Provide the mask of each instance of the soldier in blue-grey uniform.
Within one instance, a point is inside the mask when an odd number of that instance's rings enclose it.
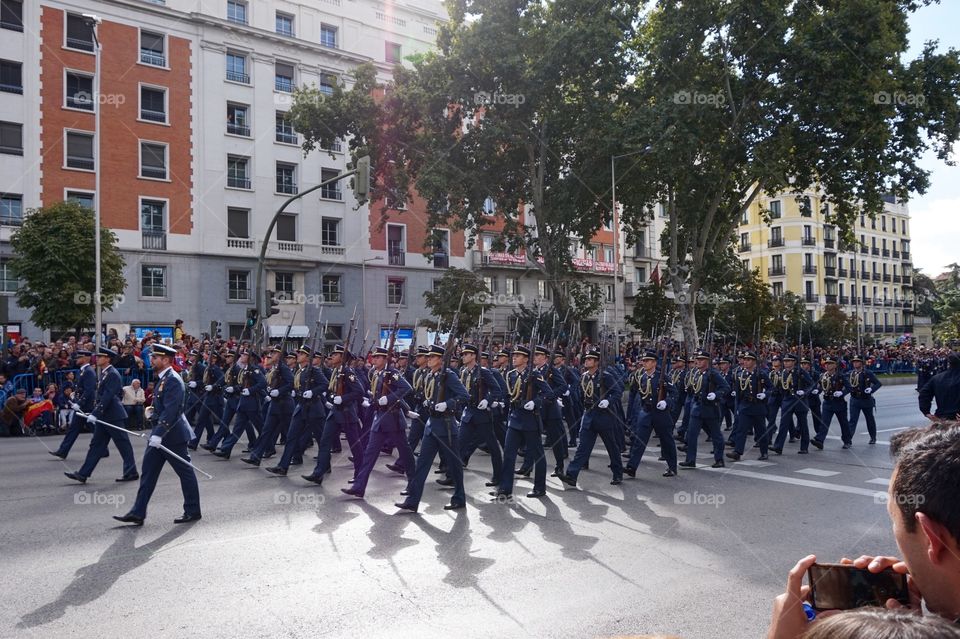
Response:
[[[818,382],[821,372],[818,367],[814,367],[810,359],[805,356],[801,358],[801,369],[808,373],[814,382],[814,384],[810,391],[806,396],[807,404],[810,410],[813,434],[819,433],[823,426],[822,419],[822,411],[821,396],[822,390]]]
[[[730,395],[735,399],[736,413],[732,437],[734,450],[725,455],[735,461],[739,461],[745,450],[747,438],[750,434],[757,440],[762,455],[767,455],[769,440],[766,426],[767,410],[767,396],[770,391],[771,381],[766,372],[759,367],[756,352],[747,350],[740,354],[740,364]]]
[[[851,360],[852,368],[847,375],[847,384],[850,390],[849,413],[849,428],[851,437],[855,434],[861,411],[864,416],[870,438],[869,444],[876,444],[877,431],[875,413],[876,404],[874,394],[882,385],[876,375],[864,367],[864,361],[862,356],[856,354]]]
[[[852,434],[849,427],[846,397],[849,393],[849,388],[845,377],[837,368],[838,363],[835,357],[828,355],[823,358],[825,370],[820,376],[819,383],[822,399],[822,428],[811,442],[817,449],[822,449],[834,415],[840,424],[843,449],[849,449],[852,445]]]
[[[713,447],[714,461],[713,468],[724,468],[724,441],[720,425],[720,411],[717,403],[718,397],[729,395],[731,389],[722,375],[712,367],[710,354],[704,351],[698,351],[695,355],[696,367],[691,371],[687,386],[692,398],[692,405],[686,439],[686,460],[677,465],[684,468],[696,468],[696,457],[700,429],[708,430]]]
[[[201,402],[203,394],[203,385],[202,380],[206,367],[201,351],[195,349],[188,352],[188,380],[186,385],[188,389],[185,400],[185,406],[184,413],[187,419],[188,423],[192,424],[196,423],[196,418],[201,408]]]
[[[781,423],[774,445],[769,448],[781,456],[788,433],[793,433],[794,426],[799,432],[800,440],[800,447],[799,454],[808,454],[810,435],[807,421],[808,405],[805,398],[815,386],[815,382],[806,371],[796,366],[798,357],[793,354],[786,354],[783,359],[783,369],[780,375],[781,405]]]
[[[76,362],[80,369],[77,379],[71,407],[75,411],[81,411],[87,414],[92,412],[95,404],[97,387],[97,374],[94,368],[90,363],[92,352],[85,350],[78,350],[75,354]],[[86,422],[85,418],[75,412],[72,418],[69,429],[59,447],[56,451],[49,451],[52,455],[65,460]]]
[[[221,392],[221,386],[224,374],[220,366],[220,356],[214,352],[210,352],[202,377],[203,391],[200,401],[200,407],[196,415],[196,426],[194,430],[194,437],[188,444],[188,449],[197,450],[201,433],[207,431],[207,444],[214,439],[219,429],[214,430],[214,426],[219,424],[223,411],[223,400]]]
[[[237,363],[237,352],[229,349],[224,355],[223,375],[219,383],[215,385],[215,389],[221,400],[222,406],[221,414],[218,420],[219,426],[213,437],[199,447],[212,452],[217,449],[218,444],[230,433],[230,425],[236,413],[240,395],[239,390],[236,386],[236,381],[241,367]],[[250,433],[250,444],[256,439],[251,426]]]
[[[236,421],[232,431],[220,444],[220,448],[212,454],[225,459],[229,459],[233,447],[238,441],[241,434],[247,431],[249,436],[249,429],[254,429],[259,436],[263,425],[260,405],[266,389],[266,380],[259,366],[260,357],[255,351],[244,351],[239,358],[241,367],[237,376],[236,388],[240,396],[237,406]]]
[[[293,373],[292,382],[292,391],[295,404],[287,433],[284,451],[277,465],[266,469],[270,473],[282,476],[286,475],[290,465],[299,465],[303,463],[303,455],[312,436],[320,437],[322,433],[322,426],[325,415],[325,407],[321,396],[330,383],[322,369],[312,363],[313,354],[309,346],[302,346],[296,353],[296,369]]]
[[[241,458],[241,461],[258,467],[263,459],[276,453],[275,444],[281,432],[285,435],[289,427],[294,406],[293,393],[293,374],[285,360],[285,355],[278,346],[271,351],[272,368],[267,375],[267,392],[264,400],[269,403],[263,430],[256,445],[252,448],[248,457]]]
[[[184,500],[183,514],[175,519],[173,523],[186,523],[201,520],[201,514],[198,482],[193,468],[160,449],[160,444],[189,462],[190,458],[187,444],[193,435],[183,411],[185,389],[182,380],[171,366],[176,354],[175,348],[162,344],[156,344],[151,351],[151,366],[157,375],[150,419],[152,430],[142,462],[143,474],[133,508],[125,515],[113,517],[120,522],[142,525],[146,516],[148,503],[153,493],[165,462],[169,462],[179,477]]]
[[[631,391],[631,402],[633,406],[631,427],[633,434],[630,456],[623,473],[634,478],[652,432],[656,432],[660,443],[662,456],[667,464],[667,471],[663,473],[664,478],[677,475],[677,454],[675,441],[672,436],[673,424],[671,417],[672,403],[676,398],[676,392],[671,383],[669,376],[661,372],[657,366],[658,359],[656,351],[646,350],[640,360],[641,368],[635,376]]]
[[[120,482],[139,480],[134,452],[127,433],[101,424],[98,420],[119,426],[125,424],[127,416],[121,401],[123,384],[120,374],[111,364],[118,354],[109,348],[101,347],[97,353],[97,365],[101,370],[97,388],[95,406],[85,419],[95,429],[84,463],[78,471],[64,473],[71,479],[84,483],[90,477],[101,458],[107,456],[109,441],[113,441],[123,461],[123,475],[116,480]]]

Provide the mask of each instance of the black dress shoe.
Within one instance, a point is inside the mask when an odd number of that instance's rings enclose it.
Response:
[[[871,438],[869,442],[867,443],[872,444],[876,444],[876,440],[875,438]]]
[[[731,448],[735,448],[736,445],[735,442],[731,441],[727,441],[726,443],[725,441],[725,446]]]
[[[65,476],[82,484],[86,482],[87,478],[75,472],[65,472],[64,474]]]
[[[192,446],[188,444],[187,447],[189,450],[196,451],[198,447],[195,445]]]
[[[531,498],[539,498],[547,496],[545,491],[539,491],[535,490],[528,493],[527,493],[526,497]]]
[[[408,496],[410,495],[410,491],[406,489],[400,491],[400,495],[403,496]]]
[[[314,483],[318,485],[322,485],[323,475],[319,476],[311,474],[309,475],[300,475],[305,480]]]
[[[219,450],[215,451],[213,451],[213,455],[220,458],[227,460],[229,460],[231,455],[231,453],[227,451]]]
[[[624,474],[632,478],[636,478],[636,469],[629,467],[625,467],[623,470]]]
[[[496,481],[489,481],[485,482],[485,486],[488,487],[492,487],[497,486],[499,485],[499,481],[494,480]]]
[[[436,479],[436,483],[441,486],[448,487],[453,487],[455,484],[454,480],[447,478]]]
[[[684,468],[696,468],[696,462],[690,462],[684,461],[678,463],[678,466]]]
[[[189,514],[185,513],[179,517],[174,519],[174,523],[178,524],[187,523],[195,521],[202,519],[202,515],[198,513],[196,514]]]
[[[241,460],[242,462],[259,467],[260,465],[260,460],[255,458],[247,457],[242,457]]]
[[[295,458],[290,461],[290,465],[295,466],[302,465],[303,463],[303,459],[301,458]]]
[[[399,502],[394,504],[398,509],[405,510],[413,513],[417,513],[417,507],[413,505],[409,504],[405,502]]]
[[[731,459],[734,461],[739,461],[741,458],[741,454],[734,451],[735,452],[730,452],[726,453],[726,457]]]
[[[710,467],[715,468],[724,468],[725,466],[725,462],[721,460],[722,461],[717,461]]]
[[[758,457],[758,461],[764,461],[768,460],[768,455],[766,454],[762,454]]]
[[[402,474],[405,472],[402,468],[397,465],[392,463],[389,463],[385,465],[388,469],[394,472]]]
[[[848,443],[844,443],[842,446],[842,449],[847,450],[845,449],[850,449],[852,445]]]
[[[114,519],[120,522],[125,523],[129,523],[134,524],[138,526],[142,526],[144,522],[144,518],[129,513],[121,516],[113,516]]]
[[[687,450],[687,446],[685,445],[677,445],[677,450],[681,452],[686,452]]]
[[[531,470],[519,468],[514,471],[516,476],[521,476],[526,478],[530,478]]]
[[[465,508],[465,503],[457,503],[453,502],[443,506],[443,510],[457,510]]]
[[[445,472],[446,472],[444,468],[439,468],[435,470],[434,469],[433,474],[445,474]]]
[[[246,454],[251,452],[251,450],[250,448],[246,448],[241,451],[242,454]]]
[[[275,466],[273,467],[269,467],[265,469],[269,473],[280,476],[287,476],[287,469],[283,468],[279,466]]]
[[[614,486],[623,484],[622,483],[622,478],[614,478],[610,483],[610,485],[614,485]]]
[[[364,494],[361,492],[352,488],[340,488],[341,492],[347,495],[363,499]]]
[[[275,450],[274,452],[267,453],[262,456],[262,459],[269,459],[275,456],[276,454]]]
[[[568,474],[565,474],[557,478],[563,483],[567,485],[575,488],[577,484],[576,479]]]
[[[808,451],[809,450],[800,450],[799,449],[798,454],[809,454]]]
[[[661,475],[664,477],[672,477],[676,476],[676,472],[672,470],[668,470]]]
[[[199,447],[201,448],[208,451],[212,452],[216,450],[215,446],[211,446],[210,444],[204,444]]]
[[[59,452],[60,451],[48,451],[49,454],[53,456],[57,457],[62,460],[66,459],[67,455]]]
[[[810,443],[818,449],[822,451],[824,447],[823,443],[815,439],[812,439]]]
[[[119,478],[115,479],[116,482],[126,482],[139,480],[140,476],[136,473],[132,473],[134,474],[125,475]]]
[[[782,448],[770,448],[771,451],[778,455],[782,455]]]

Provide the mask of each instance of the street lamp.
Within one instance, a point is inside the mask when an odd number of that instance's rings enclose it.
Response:
[[[361,327],[365,333],[366,332],[365,297],[366,282],[365,277],[365,266],[367,262],[381,261],[383,260],[382,256],[378,256],[371,258],[363,259],[361,262]],[[379,345],[379,328],[377,338]]]
[[[96,159],[94,209],[95,229],[95,343],[97,351],[103,345],[101,337],[102,323],[102,293],[101,270],[101,204],[102,200],[101,185],[101,103],[100,96],[101,74],[101,44],[98,37],[97,28],[101,21],[99,17],[93,14],[82,14],[82,18],[85,24],[92,29],[95,49],[95,75],[93,83],[93,98],[95,114]]]
[[[615,167],[615,161],[620,158],[649,153],[652,149],[652,145],[648,145],[643,148],[632,152],[611,156],[611,182],[612,204],[612,217],[611,221],[613,232],[614,256],[614,266],[613,270],[614,286],[614,322],[615,328],[620,320],[619,308],[620,296],[618,289],[619,280],[617,271],[619,246],[618,241],[618,234],[619,218],[617,214],[616,184]]]

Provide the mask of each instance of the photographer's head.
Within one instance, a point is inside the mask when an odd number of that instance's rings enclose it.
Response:
[[[926,616],[900,611],[877,608],[863,608],[843,612],[824,618],[811,626],[810,630],[803,635],[803,639],[960,639],[960,630],[944,619],[934,616]]]
[[[936,426],[899,433],[891,441],[891,452],[896,462],[889,489],[888,509],[893,525],[894,534],[903,558],[929,609],[949,619],[960,618],[960,470],[960,425]]]

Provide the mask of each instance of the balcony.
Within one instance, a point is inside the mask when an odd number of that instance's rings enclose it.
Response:
[[[248,190],[251,189],[251,181],[249,177],[241,176],[228,176],[227,181],[227,186],[231,188],[246,189]]]
[[[768,248],[784,247],[784,239],[781,237],[778,238],[773,238],[768,240],[767,244]]]
[[[828,304],[837,304],[838,300],[838,296],[835,294],[826,294],[825,297],[825,303]]]
[[[896,274],[895,273],[892,277],[893,284],[894,283],[900,283],[901,281],[901,276]]]
[[[802,240],[802,246],[815,246],[816,244],[816,238],[814,237],[803,237]]]
[[[94,52],[94,43],[92,39],[90,40],[67,37],[66,40],[66,46],[69,48],[90,52]]]
[[[876,272],[873,272],[872,275],[872,279],[875,281],[879,281],[881,280],[881,276],[880,273]]]
[[[819,303],[819,295],[812,293],[806,293],[804,297],[806,303]]]
[[[897,249],[893,249],[892,252],[892,257],[895,258],[900,258],[900,253]]]
[[[884,273],[882,276],[882,281],[885,282],[891,282],[891,276],[888,274]]]
[[[280,194],[289,195],[296,195],[298,192],[298,187],[296,183],[288,180],[281,180],[276,183],[276,192]]]
[[[902,325],[902,331],[900,332],[907,333],[913,333],[914,331],[914,325],[910,323],[909,323]]]
[[[244,84],[250,84],[250,78],[249,74],[243,72],[231,70],[226,70],[226,79],[229,81],[236,82]]]
[[[140,118],[147,121],[164,123],[168,120],[165,112],[142,108],[140,112]]]
[[[865,246],[861,246],[860,249],[860,253],[862,254],[866,254],[869,252],[867,247]]]
[[[255,243],[254,239],[236,238],[227,238],[227,248],[246,250],[250,250],[254,249]]]
[[[320,251],[321,255],[343,256],[345,253],[345,249],[343,246],[335,245],[320,245]]]
[[[871,254],[875,256],[881,255],[880,254],[880,249],[876,247],[872,247],[871,250]]]
[[[835,247],[835,240],[832,238],[825,238],[824,241],[824,245],[825,249],[833,250]]]
[[[302,243],[286,241],[278,241],[273,243],[276,249],[282,252],[290,252],[303,253],[303,245]]]
[[[889,324],[885,324],[883,328],[883,332],[886,333],[893,333],[894,331],[894,325]]]
[[[905,276],[902,276],[902,282],[904,286],[912,286],[912,280],[911,276],[907,275],[903,275]]]
[[[93,111],[94,107],[93,99],[88,95],[84,93],[80,93],[72,95],[67,95],[65,101],[65,106],[69,108]]]
[[[865,280],[869,280],[870,279],[870,275],[869,271],[865,270],[861,270],[860,273],[860,278]]]
[[[768,277],[785,276],[785,268],[782,266],[773,266],[768,268]]]
[[[750,252],[752,249],[752,244],[748,242],[749,243],[743,243],[741,242],[738,249],[740,253]]]
[[[882,249],[881,251],[882,257],[890,257],[890,250],[888,249]]]
[[[147,49],[140,49],[140,61],[145,64],[162,67],[166,67],[166,58],[164,54],[155,52],[155,51]]]
[[[275,76],[275,90],[280,92],[289,93],[293,93],[294,89],[294,84],[293,79],[288,77],[282,76]]]
[[[246,137],[250,137],[251,133],[251,130],[249,126],[244,124],[239,124],[228,122],[227,125],[227,133],[232,135],[236,135]]]
[[[405,266],[405,251],[399,251],[389,250],[388,253],[388,264],[392,266]]]
[[[838,277],[844,278],[848,277],[848,270],[842,267],[838,267],[838,273],[837,271]]]
[[[878,297],[874,297],[872,303],[873,306],[882,306],[884,305],[884,301],[882,298]]]
[[[478,264],[483,267],[491,266],[502,267],[526,268],[527,262],[525,255],[499,252],[475,250],[474,253],[474,264]]]
[[[152,231],[144,230],[142,233],[142,250],[157,250],[159,251],[166,250],[166,235],[165,231]]]
[[[830,278],[836,278],[836,267],[832,266],[824,266],[824,276]]]
[[[907,309],[913,309],[913,304],[912,300],[900,300],[900,308]]]
[[[910,253],[907,251],[902,251],[901,254],[901,258],[903,262],[909,262],[910,260]]]
[[[838,303],[841,305],[848,305],[852,302],[850,302],[850,297],[841,295],[838,299]]]
[[[817,274],[817,266],[812,264],[807,264],[803,266],[803,273],[807,275],[813,275]]]
[[[860,300],[861,299],[856,296],[851,296],[850,299],[850,304],[855,306],[859,304]]]
[[[874,331],[874,326],[871,324],[864,324],[862,329],[864,333],[873,333]]]
[[[167,179],[167,172],[166,167],[158,166],[145,166],[141,166],[140,176],[145,178],[160,179]]]

